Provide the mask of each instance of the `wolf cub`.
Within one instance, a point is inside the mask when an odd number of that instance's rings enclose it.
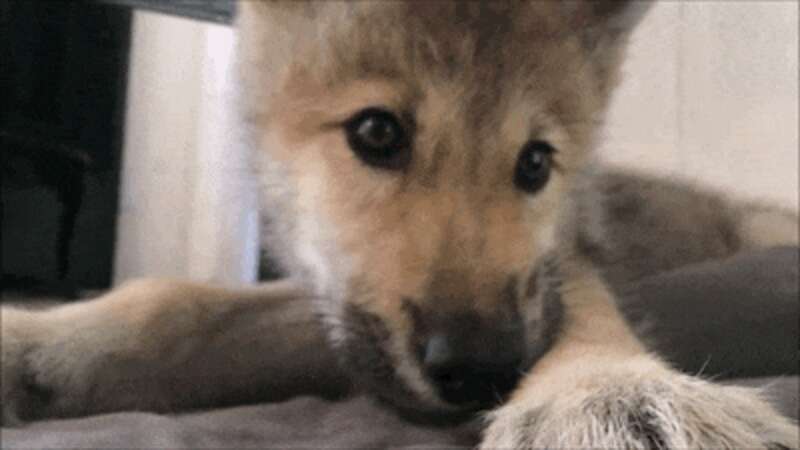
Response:
[[[2,310],[2,409],[5,422],[137,408],[163,411],[251,398],[267,391],[286,396],[301,382],[317,386],[343,383],[367,390],[403,411],[436,416],[464,416],[489,410],[481,448],[798,448],[797,426],[775,412],[756,391],[715,384],[677,372],[642,345],[616,309],[614,284],[685,264],[767,244],[796,241],[797,217],[769,210],[754,212],[726,199],[650,179],[600,169],[593,152],[630,33],[649,5],[640,1],[439,1],[243,1],[238,18],[242,107],[261,169],[265,241],[293,278],[248,289],[226,289],[169,281],[140,281],[94,300],[41,312]],[[611,207],[620,195],[635,203],[634,215],[660,214],[662,226],[643,229],[634,216],[620,218]],[[688,201],[681,221],[670,220],[675,198]],[[757,223],[768,223],[780,231],[760,236]],[[647,254],[628,252],[636,245],[650,249]]]

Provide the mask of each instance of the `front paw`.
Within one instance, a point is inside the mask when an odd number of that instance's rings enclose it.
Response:
[[[53,382],[61,373],[53,362],[58,362],[64,359],[60,348],[46,345],[49,326],[44,319],[44,313],[6,308],[1,308],[0,313],[0,407],[1,412],[0,425],[12,426],[51,415],[56,404],[54,394],[57,383]]]
[[[664,370],[659,374],[620,370],[609,373],[600,373],[575,384],[572,389],[562,389],[544,397],[541,392],[521,393],[511,402],[489,415],[491,422],[484,435],[481,449],[586,448],[665,449],[669,448],[796,449],[800,446],[797,425],[779,414],[764,400],[758,390],[738,387],[716,385],[699,379]]]
[[[0,312],[0,330],[1,334],[0,349],[0,408],[2,412],[0,419],[0,425],[6,426],[19,424],[24,413],[25,405],[29,404],[26,384],[28,384],[27,365],[26,359],[34,344],[32,337],[34,333],[31,329],[32,313],[4,308]]]

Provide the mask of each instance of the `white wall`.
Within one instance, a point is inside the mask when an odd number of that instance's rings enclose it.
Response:
[[[699,181],[735,195],[763,199],[797,210],[798,204],[798,2],[757,0],[753,1],[709,1],[659,2],[635,35],[626,69],[627,75],[613,105],[608,124],[608,138],[602,152],[607,160],[623,165]]]
[[[614,102],[608,122],[607,139],[601,153],[609,162],[701,181],[737,195],[766,199],[796,210],[798,202],[798,3],[787,1],[700,1],[660,2],[637,31],[626,68],[628,74]],[[231,121],[229,69],[234,35],[230,28],[139,11],[135,16],[115,273],[117,282],[138,276],[169,276],[236,283],[254,280],[257,248],[254,185],[243,148],[239,144]]]
[[[134,16],[123,161],[123,168],[114,273],[116,283],[143,276],[165,276],[226,283],[253,282],[257,265],[257,227],[254,180],[247,164],[247,155],[234,126],[230,104],[234,95],[230,81],[234,34],[230,28],[148,12],[136,12]]]

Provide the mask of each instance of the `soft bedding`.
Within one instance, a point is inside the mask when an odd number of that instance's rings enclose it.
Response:
[[[798,418],[800,382],[798,376],[798,247],[784,247],[737,256],[725,261],[700,264],[646,279],[622,293],[622,307],[654,348],[683,370],[720,378],[723,382],[765,387],[765,394],[787,415]],[[168,415],[141,413],[121,413],[76,419],[39,422],[17,429],[3,428],[1,437],[3,449],[98,448],[204,448],[225,449],[266,448],[348,448],[468,448],[477,443],[477,423],[446,427],[407,423],[387,408],[362,395],[336,401],[302,396],[285,402]]]

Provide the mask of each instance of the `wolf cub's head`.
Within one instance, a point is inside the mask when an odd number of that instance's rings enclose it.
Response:
[[[331,342],[340,348],[346,366],[377,393],[401,406],[432,411],[459,411],[489,406],[510,391],[552,329],[545,295],[537,295],[536,270],[542,255],[553,250],[566,231],[570,191],[592,162],[590,150],[617,77],[624,42],[643,8],[640,2],[622,1],[448,2],[432,1],[285,2],[243,1],[239,21],[243,98],[262,161],[268,248],[280,252],[287,267],[313,284],[320,296],[319,309],[329,326]]]

